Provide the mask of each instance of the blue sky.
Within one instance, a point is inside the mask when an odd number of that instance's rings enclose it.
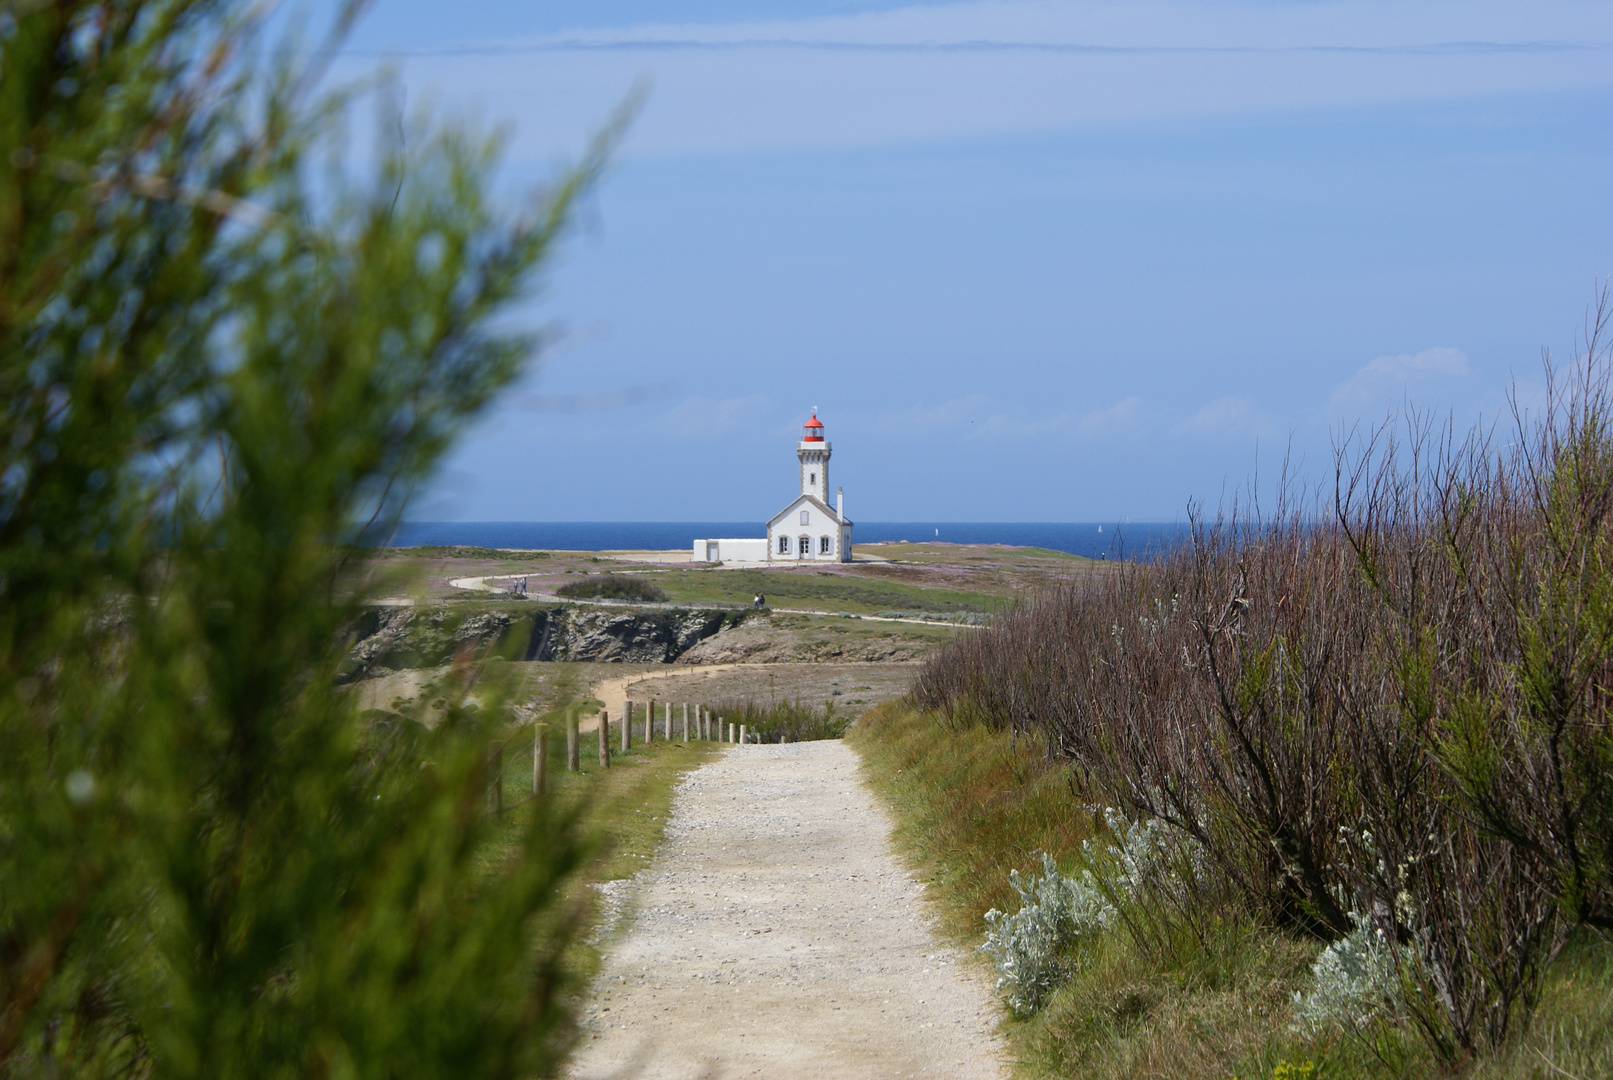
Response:
[[[1411,401],[1467,421],[1499,412],[1513,377],[1535,392],[1542,348],[1568,356],[1599,277],[1613,271],[1613,5],[1602,3],[987,2],[962,4],[667,2],[516,3],[499,0],[381,0],[349,44],[348,66],[396,63],[412,100],[508,128],[510,181],[536,182],[575,151],[637,82],[649,95],[619,159],[526,317],[560,327],[563,343],[468,434],[412,517],[477,520],[746,520],[767,517],[793,490],[795,433],[814,404],[828,426],[849,515],[867,520],[1172,520],[1194,497],[1214,504],[1258,469],[1269,479],[1289,446],[1304,476],[1330,481],[1332,433]]]

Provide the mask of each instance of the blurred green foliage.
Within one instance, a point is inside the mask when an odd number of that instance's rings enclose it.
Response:
[[[557,959],[576,917],[553,898],[579,858],[568,822],[537,812],[515,842],[494,844],[484,803],[499,708],[451,706],[431,730],[407,716],[366,727],[334,680],[368,582],[353,541],[364,526],[391,522],[465,422],[515,375],[540,342],[494,318],[525,293],[606,157],[615,124],[577,165],[515,213],[489,196],[496,142],[397,109],[381,84],[376,138],[361,169],[343,155],[359,94],[324,89],[322,65],[334,51],[264,40],[259,8],[188,0],[0,1],[0,670],[0,1076],[531,1076],[556,1072],[566,1032]],[[350,5],[337,21],[338,38],[358,12]]]

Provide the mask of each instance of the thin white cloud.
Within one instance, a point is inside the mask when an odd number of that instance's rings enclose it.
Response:
[[[983,395],[972,395],[931,406],[916,407],[874,418],[873,427],[884,435],[931,435],[944,430],[954,438],[980,438],[992,440],[1015,440],[1061,433],[1081,439],[1099,438],[1135,430],[1141,416],[1143,400],[1140,396],[1127,397],[1111,405],[1087,411],[1068,410],[1036,417],[1006,412]]]
[[[1544,0],[1541,4],[1340,2],[1311,4],[1177,2],[1135,4],[1010,2],[915,6],[891,11],[789,21],[641,26],[491,42],[441,42],[403,55],[409,84],[513,122],[515,153],[540,159],[581,146],[589,131],[638,79],[654,85],[647,109],[633,131],[628,152],[662,155],[812,149],[1057,130],[1159,119],[1337,107],[1609,85],[1613,80],[1613,5]]]
[[[1269,418],[1259,411],[1249,398],[1225,396],[1210,401],[1176,426],[1175,431],[1181,434],[1221,439],[1255,436],[1269,434],[1272,426]]]
[[[760,394],[715,401],[704,397],[692,397],[683,400],[665,416],[665,424],[656,437],[667,434],[688,438],[707,438],[724,434],[760,417],[765,416],[768,410],[768,399]]]
[[[1025,439],[1060,433],[1087,440],[1120,434],[1135,428],[1144,400],[1138,396],[1130,396],[1112,405],[1088,411],[1068,410],[1039,417],[1027,417],[1002,412],[992,413],[971,432],[991,439]]]
[[[1124,433],[1135,428],[1142,410],[1143,398],[1133,395],[1110,406],[1088,412],[1075,421],[1074,427],[1077,434],[1084,439],[1101,438]]]
[[[1386,355],[1375,358],[1361,368],[1349,379],[1335,386],[1329,396],[1328,411],[1335,415],[1397,404],[1399,399],[1419,389],[1432,389],[1467,375],[1470,367],[1469,358],[1462,350],[1452,347],[1435,347],[1413,354]]]
[[[931,435],[942,430],[966,434],[973,433],[964,429],[977,428],[990,421],[987,417],[989,404],[985,396],[976,394],[948,401],[932,406],[916,406],[893,413],[882,414],[874,420],[874,429],[886,434],[909,435]]]
[[[492,41],[436,42],[405,51],[412,55],[472,53],[759,48],[790,46],[830,49],[945,50],[1039,49],[1104,50],[1306,49],[1494,51],[1499,49],[1564,51],[1586,42],[1606,44],[1613,21],[1604,4],[1555,0],[1525,7],[1506,0],[1448,0],[1407,5],[1400,0],[1335,0],[1329,3],[1197,2],[1190,0],[989,0],[971,3],[915,4],[886,10],[815,17],[720,23],[653,23],[601,28],[579,27],[561,32]]]

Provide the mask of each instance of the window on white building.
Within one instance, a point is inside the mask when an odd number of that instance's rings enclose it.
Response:
[[[815,485],[816,481],[816,477],[815,473],[809,473],[809,484]]]
[[[828,554],[831,550],[831,538],[823,535],[820,539],[820,554]]]
[[[811,554],[811,542],[810,537],[804,536],[799,538],[799,554],[803,556]]]
[[[810,524],[809,511],[803,509],[800,513],[800,525],[806,525]]]
[[[789,554],[789,538],[782,535],[778,537],[778,554]]]

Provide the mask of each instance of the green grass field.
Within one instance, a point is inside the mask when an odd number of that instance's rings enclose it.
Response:
[[[942,614],[961,612],[991,613],[1005,601],[1003,597],[984,591],[917,585],[860,575],[806,569],[783,571],[771,570],[675,569],[656,574],[656,580],[674,601],[686,603],[749,603],[757,593],[764,595],[771,606],[871,614],[887,609]]]
[[[935,542],[905,543],[853,544],[853,554],[876,557],[902,563],[927,564],[948,564],[962,562],[988,562],[998,565],[1038,565],[1044,562],[1093,565],[1094,561],[1086,557],[1045,548],[996,545],[963,545]]]
[[[494,549],[445,547],[389,549],[370,564],[377,589],[383,594],[436,602],[472,600],[477,594],[448,586],[448,580],[463,577],[529,575],[537,591],[548,591],[601,571],[656,584],[676,602],[747,604],[758,591],[780,606],[869,614],[890,610],[943,614],[956,612],[991,613],[1023,593],[1081,574],[1106,572],[1106,564],[1046,549],[918,543],[858,546],[859,554],[877,554],[878,560],[822,568],[813,566],[754,569],[718,569],[684,563],[659,564],[620,560],[608,553],[499,551]]]

